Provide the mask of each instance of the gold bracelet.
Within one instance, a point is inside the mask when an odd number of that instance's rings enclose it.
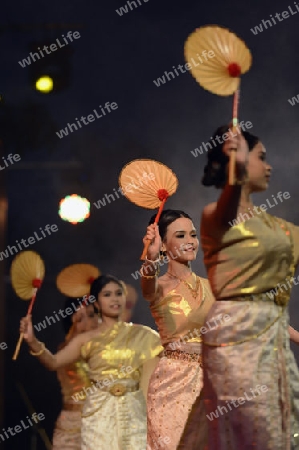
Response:
[[[40,342],[41,346],[41,350],[37,352],[32,352],[34,351],[30,350],[29,353],[34,356],[39,356],[44,352],[46,348],[44,343],[42,342]]]
[[[147,255],[145,258],[146,262],[147,261],[154,264],[158,264],[160,260],[160,256],[155,260],[148,259]]]

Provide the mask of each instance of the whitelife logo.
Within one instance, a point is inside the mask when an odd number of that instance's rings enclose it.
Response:
[[[272,14],[270,15],[271,21],[270,19],[266,20],[263,19],[261,24],[258,25],[253,28],[251,28],[251,32],[255,35],[262,32],[266,29],[268,28],[268,24],[271,27],[277,24],[277,23]],[[296,7],[297,11],[293,10],[291,6],[287,6],[290,12],[286,11],[286,10],[281,13],[277,13],[275,14],[275,18],[280,22],[290,17],[290,13],[293,15],[297,14],[299,11],[299,6],[295,1],[294,4]],[[272,24],[271,22],[272,19]]]
[[[233,221],[229,221],[229,225],[231,226],[235,226],[253,217],[257,214],[261,214],[262,211],[266,212],[268,208],[272,208],[278,205],[278,200],[276,199],[279,199],[281,203],[285,200],[289,199],[291,197],[288,191],[282,193],[280,190],[275,197],[272,193],[273,204],[272,205],[271,200],[267,199],[266,200],[267,205],[262,203],[259,207],[255,206],[251,209],[252,208],[246,208],[248,209],[248,213],[239,213],[237,217]]]
[[[10,153],[6,158],[4,157],[2,157],[4,165],[3,167],[0,163],[0,170],[3,170],[11,165],[12,165],[16,162],[20,161],[21,159],[20,155],[18,154],[14,154],[14,155]]]
[[[148,173],[144,172],[142,176],[142,179],[139,175],[138,177],[138,181],[136,180],[132,180],[132,182],[127,184],[124,189],[120,187],[117,191],[115,188],[113,189],[114,193],[108,194],[106,192],[105,196],[100,199],[96,202],[93,203],[96,207],[98,209],[107,205],[106,200],[110,203],[116,200],[114,196],[114,194],[117,198],[121,198],[117,192],[119,192],[124,196],[126,192],[133,192],[132,188],[133,189],[140,189],[143,185],[148,183],[148,180],[152,180],[156,179],[154,173]]]
[[[143,3],[142,4],[140,0],[137,0],[138,4],[137,6],[137,3],[134,1],[128,1],[127,0],[126,5],[123,6],[116,10],[115,10],[119,16],[121,16],[129,12],[128,6],[129,6],[129,7],[131,11],[134,9],[138,8],[138,5],[141,6]],[[146,3],[150,0],[143,0],[144,3]],[[134,8],[132,8],[132,5],[134,5]]]
[[[8,439],[12,436],[15,436],[16,433],[19,433],[24,430],[29,428],[31,425],[31,427],[35,424],[31,421],[33,420],[36,424],[41,421],[45,419],[45,415],[42,413],[38,413],[34,412],[30,418],[26,415],[27,422],[26,424],[24,420],[21,420],[21,425],[16,425],[13,427],[9,427],[5,430],[3,427],[1,434],[0,432],[0,437],[2,441],[3,442]]]
[[[292,97],[292,99],[288,99],[288,102],[292,105],[290,106],[295,106],[295,104],[299,104],[299,94],[296,96]]]
[[[177,67],[173,66],[173,69],[176,75],[171,71],[167,72],[166,70],[163,75],[155,80],[153,80],[153,83],[157,86],[155,87],[160,87],[161,85],[166,83],[177,76],[178,77],[181,73],[185,73],[190,70],[193,68],[191,67],[196,67],[208,60],[208,58],[212,58],[215,57],[215,53],[211,50],[207,51],[208,50],[203,50],[201,54],[202,55],[197,54],[197,61],[192,58],[191,59],[191,64],[187,62],[184,65],[180,64]],[[201,58],[203,56],[204,60]],[[180,73],[177,71],[180,70]]]
[[[85,125],[87,125],[95,120],[95,118],[93,114],[89,114],[88,116],[83,116],[78,120],[77,116],[75,119],[77,121],[77,125],[74,123],[68,123],[66,128],[62,129],[58,132],[56,132],[56,135],[61,139],[65,136],[69,136],[69,130],[72,134],[72,132],[78,130],[78,127],[82,128],[80,121]],[[99,106],[100,109],[102,113],[100,116],[95,108],[93,111],[97,119],[101,118],[106,115],[104,108],[109,112],[107,113],[111,113],[111,110],[115,110],[119,107],[118,106],[116,102],[109,103],[111,102],[106,102],[104,106],[100,105]]]
[[[60,48],[62,48],[69,44],[68,40],[66,39],[68,38],[70,42],[73,42],[73,39],[78,39],[81,37],[79,32],[77,31],[74,32],[70,31],[67,34],[67,38],[63,35],[62,34],[63,41],[64,39],[65,44],[61,43],[59,39],[57,38],[55,42],[59,45],[57,45],[54,43],[49,46],[45,45],[41,50],[39,46],[38,49],[39,53],[30,52],[29,56],[21,61],[17,61],[23,69],[24,68],[37,60],[39,60],[47,55],[52,54],[50,53],[54,52]],[[44,53],[45,51],[46,55]]]
[[[34,238],[33,236],[27,238],[28,244],[27,246],[26,239],[21,239],[20,243],[17,239],[15,243],[19,247],[17,248],[16,246],[12,245],[13,246],[8,246],[5,251],[0,252],[0,261],[4,260],[3,259],[3,258],[7,258],[11,255],[12,256],[20,251],[24,250],[24,248],[28,248],[30,244],[31,245],[35,244],[37,239],[37,241],[39,241],[48,236],[52,234],[52,232],[57,232],[59,227],[55,224],[51,225],[47,224],[44,228],[44,231],[40,226],[40,231],[42,235],[42,237],[41,238],[35,230],[34,234]],[[47,232],[48,234],[44,233]]]

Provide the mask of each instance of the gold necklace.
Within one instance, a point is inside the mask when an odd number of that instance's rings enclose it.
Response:
[[[172,277],[177,279],[188,287],[189,291],[190,290],[193,297],[195,299],[197,298],[199,290],[199,287],[201,287],[202,295],[202,299],[201,303],[203,303],[205,299],[206,294],[205,291],[203,284],[201,282],[200,277],[196,277],[196,284],[194,289],[186,280],[185,280],[167,271],[166,273],[170,275]]]

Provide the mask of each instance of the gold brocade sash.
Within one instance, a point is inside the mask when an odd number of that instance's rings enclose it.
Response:
[[[96,387],[98,382],[99,384],[100,380],[96,381],[97,380],[90,380],[97,389],[101,389],[103,392],[107,392],[114,396],[122,396],[126,394],[128,392],[134,392],[140,389],[140,387],[139,383],[132,379],[117,379],[115,382],[111,383],[111,381],[108,385],[104,385],[100,387]]]
[[[121,397],[126,396],[126,394],[140,391],[140,387],[139,383],[131,379],[119,379],[113,383],[109,386],[104,386],[100,388],[96,388],[91,396],[88,396],[85,405],[85,409],[82,414],[82,418],[86,418],[91,416],[98,412],[102,407],[102,402],[106,395],[111,395],[111,399],[113,397],[117,398]],[[87,408],[86,407],[89,398],[91,401],[91,407],[89,404]],[[90,380],[96,383],[98,382],[95,380]]]

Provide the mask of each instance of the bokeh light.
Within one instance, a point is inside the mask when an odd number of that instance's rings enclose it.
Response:
[[[82,222],[90,216],[90,202],[85,198],[80,197],[76,194],[73,194],[66,197],[60,201],[59,206],[59,211],[58,213],[61,218],[62,219],[69,222],[73,224],[77,224],[78,222]]]

